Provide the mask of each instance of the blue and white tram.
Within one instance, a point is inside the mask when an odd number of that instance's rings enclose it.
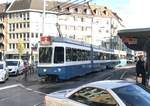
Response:
[[[94,71],[98,71],[103,70],[106,68],[111,67],[111,68],[118,64],[119,64],[119,60],[117,60],[117,56],[112,52],[111,51],[103,50],[93,47],[90,45],[75,41],[62,38],[51,38],[51,44],[43,44],[39,45],[39,54],[38,71],[38,75],[41,77],[46,77],[55,78],[61,80],[65,80],[78,76],[82,76],[86,74]]]

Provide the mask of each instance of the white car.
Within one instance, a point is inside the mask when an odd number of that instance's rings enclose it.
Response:
[[[4,62],[0,62],[0,82],[5,82],[8,78],[9,77],[8,70],[6,67],[6,63]]]
[[[49,94],[48,93],[45,97],[45,106],[150,106],[150,93],[137,85],[126,81],[120,80],[113,80],[109,81],[100,81],[87,84],[82,86],[75,89],[72,89],[60,91]]]
[[[15,75],[22,74],[23,73],[24,65],[23,60],[19,59],[6,59],[5,62],[6,60],[6,65],[9,71],[9,75]]]

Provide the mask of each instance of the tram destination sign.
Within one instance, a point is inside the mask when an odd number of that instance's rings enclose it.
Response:
[[[51,37],[49,36],[41,36],[40,40],[40,44],[45,45],[49,45],[53,42],[51,42]]]

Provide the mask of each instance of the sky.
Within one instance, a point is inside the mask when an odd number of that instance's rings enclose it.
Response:
[[[105,5],[109,8],[113,10],[115,12],[123,19],[123,23],[126,27],[127,28],[145,28],[150,27],[150,11],[149,13],[150,7],[150,0],[92,0],[95,2],[100,5]]]
[[[123,23],[126,27],[127,28],[143,28],[150,27],[150,11],[149,13],[150,7],[150,0],[91,0],[94,2],[98,4],[98,5],[102,5],[106,6],[115,12],[123,19]],[[8,1],[8,2],[13,0],[0,0],[0,3]],[[75,0],[71,0],[73,1]]]

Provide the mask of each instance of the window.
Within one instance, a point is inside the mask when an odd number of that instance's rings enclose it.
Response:
[[[22,13],[20,13],[20,18],[22,18]]]
[[[13,44],[13,49],[15,49],[15,44]]]
[[[13,22],[13,31],[15,31],[15,24]]]
[[[51,63],[52,53],[52,48],[50,47],[40,47],[39,50],[39,63]]]
[[[27,24],[27,28],[29,28],[30,24],[29,26],[29,21]]]
[[[13,34],[13,39],[15,39],[15,34]]]
[[[27,47],[29,50],[29,43],[27,43]]]
[[[62,47],[55,47],[54,58],[54,63],[63,63],[64,61],[64,48]]]
[[[72,48],[67,47],[66,50],[66,60],[67,62],[72,61],[86,61],[90,59],[90,51],[78,49]]]
[[[18,30],[18,23],[16,23],[16,27]]]
[[[105,90],[98,89],[98,88],[97,88],[88,87],[84,88],[78,91],[69,97],[71,99],[81,103],[86,104],[90,106],[118,106],[118,105],[112,96]]]
[[[29,38],[29,33],[27,33],[27,38]]]
[[[9,45],[9,49],[13,48],[11,46],[11,42]]]
[[[78,13],[78,8],[76,8],[74,9],[75,13]]]
[[[26,19],[26,13],[23,13],[23,17],[25,21]]]
[[[12,18],[12,14],[9,14],[9,18],[11,19]]]
[[[13,38],[10,36],[13,34],[9,34],[9,39]]]
[[[36,33],[36,38],[38,38],[38,33]]]
[[[24,48],[26,48],[26,43],[24,43]]]
[[[27,20],[29,20],[29,13],[27,13]]]
[[[31,37],[34,38],[34,33],[32,33]]]
[[[24,24],[24,28],[26,28],[26,23],[22,23]]]
[[[22,28],[22,23],[20,23],[20,28]]]
[[[16,33],[16,38],[18,38],[18,33]]]
[[[20,38],[22,38],[22,33],[20,33]]]
[[[126,86],[118,88],[113,89],[113,90],[123,101],[126,105],[127,106],[149,106],[150,102],[149,99],[150,101],[150,94],[149,89],[148,89],[143,86],[144,88],[144,89],[136,85],[129,85],[127,86]]]
[[[24,39],[26,38],[26,33],[23,33]]]

